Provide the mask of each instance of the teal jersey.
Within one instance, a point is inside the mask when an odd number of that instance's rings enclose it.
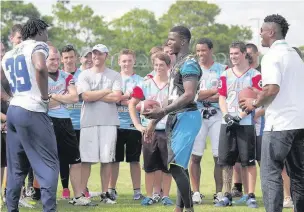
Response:
[[[120,129],[131,129],[135,130],[135,128],[130,116],[128,108],[128,106],[126,106],[118,104],[118,113],[120,124]],[[132,94],[134,87],[135,87],[143,81],[143,78],[140,76],[135,74],[131,75],[133,76],[127,77],[122,76],[122,90],[124,94],[127,93]]]
[[[74,130],[80,130],[80,116],[82,104],[82,100],[81,99],[78,103],[70,104],[67,105],[67,107],[69,111],[73,126]],[[78,69],[74,72],[73,77],[74,81],[77,87],[78,76],[80,75],[81,71],[82,70]]]
[[[227,69],[227,66],[216,62],[208,69],[203,69],[205,68],[201,67],[203,73],[200,82],[200,91],[208,90],[211,89],[218,88],[220,77],[224,70]],[[197,101],[197,105],[199,109],[202,109],[204,107],[202,101]],[[212,107],[219,108],[219,104],[217,103],[211,103]]]

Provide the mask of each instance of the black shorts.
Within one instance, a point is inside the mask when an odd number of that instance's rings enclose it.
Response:
[[[139,162],[140,160],[141,150],[142,146],[141,141],[142,137],[141,132],[140,132],[136,130],[124,129],[117,129],[117,136],[116,149],[115,162],[120,162],[124,161],[125,151],[126,153],[126,162]]]
[[[66,163],[70,164],[74,164],[81,163],[79,147],[79,141],[78,141],[70,118],[57,118],[51,117],[52,120],[55,133],[57,142],[59,161],[63,161]]]
[[[262,136],[256,136],[256,159],[257,161],[261,161],[261,156],[262,142]]]
[[[243,167],[247,166],[251,166],[255,165],[256,143],[256,135],[254,125],[243,125],[233,126],[233,128],[227,129],[227,124],[222,124],[220,132],[219,149],[219,157],[218,164],[223,166],[228,165],[233,167],[236,162],[239,156],[240,158],[240,162]]]
[[[3,168],[7,166],[6,155],[6,135],[5,133],[1,133],[1,168]]]
[[[74,130],[76,134],[76,137],[78,141],[79,144],[80,142],[80,130]]]
[[[167,165],[168,163],[168,157],[167,136],[165,130],[156,130],[153,137],[152,142],[150,143],[143,142],[143,152],[144,166],[144,170],[147,174],[148,173],[160,170],[166,173],[169,173]]]

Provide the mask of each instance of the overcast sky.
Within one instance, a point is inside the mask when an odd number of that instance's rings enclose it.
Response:
[[[253,35],[252,43],[258,44],[259,40],[259,30],[265,16],[271,14],[278,13],[284,16],[290,24],[290,28],[286,38],[290,45],[295,46],[300,46],[304,45],[304,0],[287,1],[289,0],[281,1],[244,0],[232,1],[234,0],[209,0],[208,2],[217,4],[221,9],[221,14],[216,18],[217,22],[229,25],[234,24],[252,27]],[[173,4],[176,0],[139,0],[135,1],[127,0],[122,1],[112,0],[71,0],[71,5],[75,5],[80,4],[87,5],[93,9],[96,14],[103,15],[107,20],[111,20],[114,18],[118,18],[131,9],[135,8],[146,9],[154,12],[158,19],[163,14],[167,12],[171,4]],[[26,2],[32,2],[39,10],[43,14],[51,14],[52,9],[52,5],[56,1],[52,0],[26,0]]]

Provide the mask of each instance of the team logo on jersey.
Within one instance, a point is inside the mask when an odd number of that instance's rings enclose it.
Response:
[[[260,80],[258,84],[259,87],[262,88],[262,80]]]

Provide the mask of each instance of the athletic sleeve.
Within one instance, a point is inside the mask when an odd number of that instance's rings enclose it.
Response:
[[[122,91],[122,79],[121,75],[117,73],[115,77],[115,79],[113,83],[112,90],[113,91]]]
[[[227,97],[227,84],[226,75],[226,71],[224,71],[220,77],[218,91],[219,95],[226,97]]]
[[[252,79],[252,87],[253,87],[259,90],[262,90],[262,81],[261,74],[257,73]]]
[[[38,42],[34,47],[32,53],[33,54],[37,52],[43,53],[46,59],[48,57],[49,53],[49,48],[47,44],[42,42]]]
[[[197,62],[193,59],[188,59],[190,60],[185,61],[184,65],[181,68],[180,72],[182,76],[183,81],[195,80],[199,81],[201,74],[201,70]]]
[[[87,75],[87,71],[84,71],[80,73],[78,79],[77,86],[77,90],[78,94],[82,94],[83,92],[90,91],[91,89],[89,81],[89,77]]]
[[[75,85],[74,78],[73,80],[73,75],[69,74],[68,74],[66,78],[66,84],[67,86],[74,85]]]
[[[261,65],[261,71],[263,75],[263,81],[262,79],[263,86],[273,84],[280,86],[281,84],[282,73],[281,73],[280,69],[280,65],[279,61],[276,61],[275,56],[276,55],[267,55],[263,57]]]
[[[144,97],[144,93],[141,87],[140,86],[136,86],[133,90],[132,97],[138,99],[142,100],[146,97]]]

